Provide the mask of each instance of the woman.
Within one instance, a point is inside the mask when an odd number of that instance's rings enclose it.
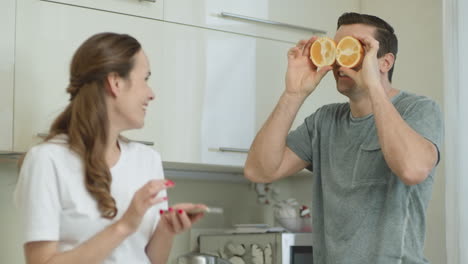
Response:
[[[26,155],[20,171],[20,176],[15,193],[15,199],[22,217],[24,229],[24,246],[27,263],[35,264],[56,263],[167,263],[174,235],[190,228],[192,224],[201,218],[203,214],[187,215],[186,210],[205,207],[204,205],[178,204],[166,211],[167,205],[166,189],[174,186],[173,182],[164,179],[160,156],[156,151],[143,145],[126,140],[119,135],[122,131],[143,127],[146,108],[154,95],[147,83],[150,73],[148,60],[138,41],[129,36],[111,33],[101,33],[93,36],[84,42],[76,52],[71,63],[70,82],[67,91],[70,95],[70,103],[55,121],[45,142],[32,148]]]

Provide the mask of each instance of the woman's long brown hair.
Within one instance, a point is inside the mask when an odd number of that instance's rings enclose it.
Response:
[[[116,73],[123,78],[127,78],[134,65],[134,55],[142,48],[137,40],[128,35],[112,33],[101,33],[91,37],[82,44],[74,54],[70,68],[70,83],[66,91],[70,94],[70,103],[53,123],[46,141],[60,134],[67,134],[70,149],[77,153],[82,160],[85,176],[85,185],[88,191],[96,201],[102,217],[112,219],[117,215],[116,203],[111,194],[111,185],[112,179],[109,168],[105,160],[105,151],[108,134],[109,123],[106,102],[106,86],[108,73]]]

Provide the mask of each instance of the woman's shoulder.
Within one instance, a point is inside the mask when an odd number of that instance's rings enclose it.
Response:
[[[28,150],[27,155],[36,156],[40,155],[41,156],[49,156],[47,157],[56,156],[63,157],[63,155],[68,153],[70,152],[68,142],[68,137],[65,135],[58,135],[53,138],[46,141],[40,143],[32,147]]]

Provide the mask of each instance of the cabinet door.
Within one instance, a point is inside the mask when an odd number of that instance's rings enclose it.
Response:
[[[75,6],[84,7],[100,10],[142,17],[156,19],[163,19],[163,0],[39,0],[54,3],[61,3]]]
[[[14,54],[15,22],[15,8],[16,0],[5,0],[0,3],[0,32],[2,32],[2,41],[0,41],[0,95],[0,151],[8,151],[12,150],[13,113],[13,100],[14,78]]]
[[[336,21],[339,15],[344,12],[359,10],[359,0],[332,0],[328,1],[310,0],[292,0],[288,1],[280,0],[261,0],[257,1],[245,0],[232,1],[226,0],[218,0],[214,1],[206,0],[195,1],[189,0],[172,0],[165,2],[164,11],[164,19],[168,21],[215,29],[271,39],[296,42],[300,39],[308,38],[313,35],[322,34],[313,30],[325,31],[327,35],[332,35],[336,28]],[[231,15],[241,16],[241,18],[232,17]],[[268,24],[268,21],[277,23]],[[304,27],[302,29],[298,28],[294,26]]]
[[[255,1],[245,0],[234,1],[222,0],[213,1],[205,0],[201,1],[181,0],[172,0],[165,3],[164,12],[164,19],[168,21],[192,25],[231,32],[245,34],[258,37],[289,41],[296,41],[303,38],[307,38],[316,33],[311,30],[297,28],[293,26],[307,27],[313,29],[320,29],[312,23],[304,23],[293,18],[298,14],[286,12],[284,8],[279,6],[285,6],[280,1],[268,0]],[[302,2],[307,3],[307,0],[295,0],[291,2]],[[288,6],[294,6],[294,4],[289,5],[289,1],[282,1]],[[304,16],[304,20],[308,20],[309,16]],[[278,24],[269,24],[268,21],[273,22]],[[290,17],[285,16],[285,12]],[[274,11],[278,8],[278,12]]]
[[[37,134],[47,132],[52,122],[68,103],[69,98],[65,91],[68,85],[69,73],[69,66],[72,56],[79,45],[92,35],[96,33],[109,31],[130,34],[139,40],[148,57],[151,64],[152,76],[150,80],[150,86],[157,89],[161,80],[162,67],[161,63],[162,53],[162,22],[89,9],[79,8],[66,5],[59,5],[47,2],[31,0],[19,0],[18,5],[16,56],[16,85],[14,131],[15,135],[14,146],[16,151],[24,151],[38,141]],[[157,136],[155,132],[156,120],[154,102],[147,110],[146,123],[144,129],[128,133],[132,139],[148,141],[154,141]]]
[[[160,143],[164,160],[225,165],[244,166],[247,154],[230,150],[248,150],[260,124],[271,111],[284,88],[284,77],[286,66],[286,51],[293,44],[235,34],[169,23],[165,23],[164,31],[165,47],[164,53],[165,81],[158,105],[167,115],[159,133],[165,141]]]

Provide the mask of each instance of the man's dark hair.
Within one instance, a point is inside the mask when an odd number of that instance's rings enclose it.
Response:
[[[337,25],[337,30],[341,25],[362,24],[368,25],[376,27],[374,38],[380,43],[379,48],[377,56],[379,58],[388,53],[392,53],[396,59],[397,54],[398,50],[398,41],[392,26],[382,19],[376,16],[351,12],[349,12],[341,15],[338,20]],[[389,82],[391,82],[394,68],[394,64],[388,73]]]

